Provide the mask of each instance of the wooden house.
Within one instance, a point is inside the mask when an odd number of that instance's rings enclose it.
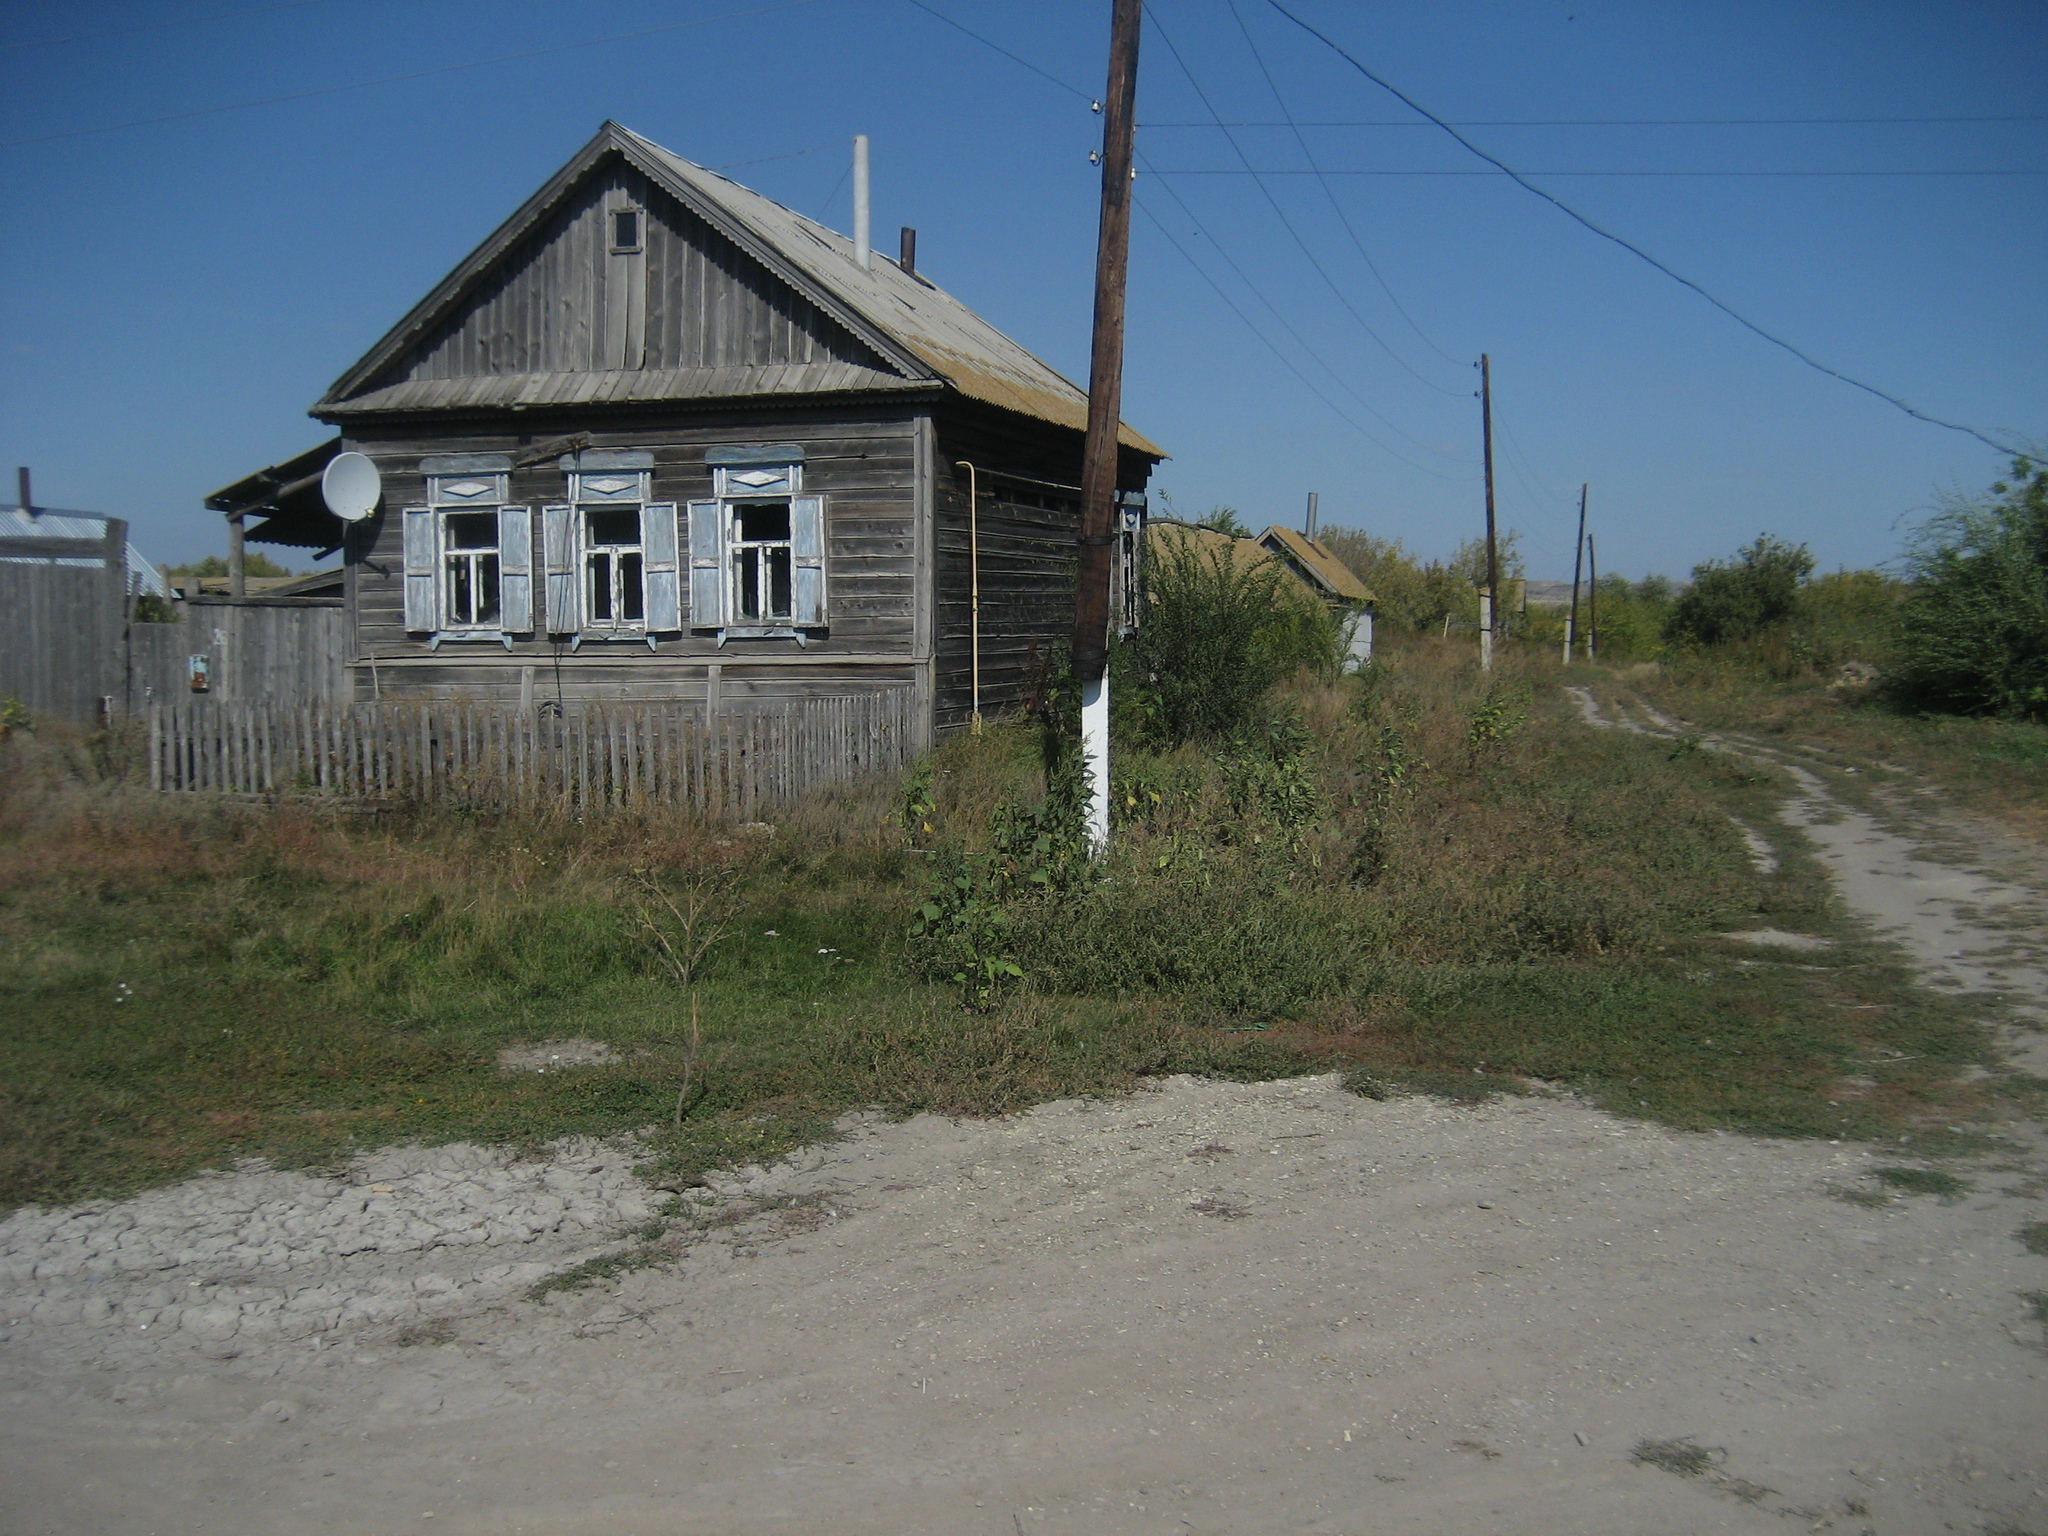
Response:
[[[1086,393],[914,270],[908,231],[902,260],[860,259],[848,238],[610,123],[332,386],[310,413],[339,429],[337,438],[209,497],[256,541],[342,552],[356,699],[461,697],[508,702],[703,701],[709,714],[752,702],[912,688],[918,717],[940,732],[967,721],[977,688],[984,712],[1015,704],[1070,639]],[[320,501],[321,469],[343,450],[366,453],[382,472],[383,503],[369,519],[344,526]],[[1133,559],[1144,486],[1162,451],[1124,427],[1118,478]]]

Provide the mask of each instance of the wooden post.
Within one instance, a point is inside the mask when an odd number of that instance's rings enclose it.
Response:
[[[1598,625],[1597,620],[1597,556],[1592,537],[1588,536],[1586,543],[1589,571],[1589,618],[1586,650],[1589,663],[1597,662]]]
[[[1486,545],[1486,586],[1482,604],[1481,627],[1481,669],[1490,670],[1492,666],[1499,591],[1490,384],[1490,357],[1483,353],[1480,362],[1482,377],[1482,404]]]
[[[1563,648],[1563,663],[1567,665],[1571,664],[1577,620],[1582,559],[1586,540],[1585,528],[1588,486],[1582,483],[1577,534],[1574,557],[1574,575]]]
[[[1082,480],[1082,510],[1072,662],[1082,693],[1084,773],[1090,778],[1086,799],[1090,843],[1098,853],[1107,847],[1110,761],[1107,642],[1117,482],[1136,89],[1143,0],[1113,0],[1109,67],[1106,87],[1102,182],[1088,408]]]
[[[230,595],[236,599],[246,596],[246,583],[245,534],[243,513],[234,512],[227,515],[229,538],[229,567]]]

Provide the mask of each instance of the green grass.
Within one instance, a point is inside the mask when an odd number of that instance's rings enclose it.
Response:
[[[2048,1221],[2028,1223],[2016,1232],[2015,1237],[2030,1254],[2042,1257],[2048,1257]]]
[[[1944,1171],[1904,1167],[1885,1167],[1872,1170],[1872,1176],[1887,1186],[1912,1194],[1931,1195],[1954,1200],[1970,1192],[1974,1186],[1968,1181]]]
[[[1989,1060],[1989,1034],[1967,1006],[1926,991],[1843,919],[1812,856],[1780,830],[1780,872],[1757,875],[1725,813],[1771,830],[1772,784],[1716,755],[1575,725],[1542,668],[1510,659],[1489,689],[1451,649],[1425,644],[1393,657],[1374,684],[1296,692],[1306,746],[1271,770],[1196,749],[1125,761],[1126,816],[1108,881],[1015,909],[1007,932],[1025,980],[984,1013],[963,1010],[958,988],[921,983],[904,932],[929,862],[906,845],[893,784],[852,789],[788,811],[765,842],[668,817],[488,822],[337,814],[150,797],[120,780],[116,757],[16,735],[0,754],[0,1205],[117,1195],[243,1156],[317,1166],[380,1143],[469,1139],[514,1145],[648,1129],[657,1179],[680,1188],[719,1166],[767,1161],[818,1137],[848,1108],[994,1115],[1178,1071],[1241,1080],[1336,1070],[1373,1096],[1423,1090],[1467,1101],[1543,1080],[1619,1112],[1688,1127],[1892,1141],[2003,1109],[2002,1083],[1965,1084],[1959,1069]],[[1009,728],[950,745],[933,764],[932,840],[982,846],[998,803],[1041,793],[1034,735]],[[734,905],[693,986],[702,1035],[687,1120],[673,1126],[691,1006],[643,939],[644,880],[679,891],[730,868]],[[611,1046],[614,1062],[546,1075],[499,1070],[504,1046],[574,1036]],[[1769,922],[1838,940],[1796,964],[1714,935]]]

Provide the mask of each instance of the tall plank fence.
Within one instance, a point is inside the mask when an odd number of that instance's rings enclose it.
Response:
[[[188,702],[155,705],[149,712],[150,783],[159,790],[340,797],[493,809],[593,811],[663,806],[745,821],[823,785],[903,769],[924,746],[913,690],[895,689],[854,696],[757,705],[707,718],[692,703],[594,704],[558,711],[466,702],[277,705]]]

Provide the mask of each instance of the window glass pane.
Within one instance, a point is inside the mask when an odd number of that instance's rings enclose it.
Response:
[[[790,506],[786,503],[742,503],[737,509],[739,539],[746,542],[769,541],[787,541],[790,537]]]
[[[753,548],[742,548],[735,551],[735,608],[740,617],[748,619],[759,619],[761,615],[759,587],[760,551]]]
[[[499,621],[500,611],[499,556],[493,552],[474,557],[475,574],[474,583],[477,595],[476,623],[489,624]]]
[[[786,547],[769,548],[763,552],[767,558],[768,591],[766,595],[769,616],[776,618],[788,618],[791,613],[791,551]]]
[[[633,250],[639,246],[639,213],[635,211],[613,211],[612,216],[612,245],[615,250]]]
[[[591,510],[586,512],[586,525],[589,542],[596,545],[613,545],[636,546],[640,543],[640,520],[638,508],[628,509]]]
[[[498,542],[498,517],[494,513],[470,513],[449,515],[444,518],[447,547],[453,549],[496,549]]]
[[[613,615],[610,556],[603,553],[594,553],[588,559],[590,616],[593,620],[610,621]]]
[[[644,618],[642,558],[639,554],[623,554],[619,558],[620,618],[626,622],[641,622]]]

